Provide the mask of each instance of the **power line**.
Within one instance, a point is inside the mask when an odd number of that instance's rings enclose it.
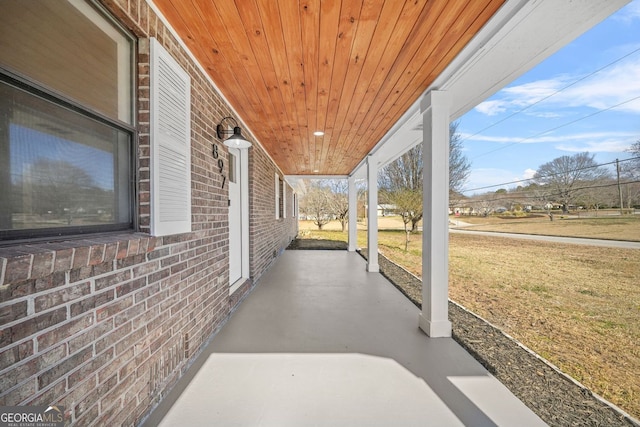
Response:
[[[509,147],[514,145],[519,144],[527,140],[535,138],[546,134],[578,122],[610,110],[633,101],[640,99],[640,95],[604,109],[596,111],[595,112],[579,118],[565,123],[531,136],[523,138],[519,140],[509,144],[504,145],[495,149],[476,156],[473,159],[484,156]]]
[[[460,141],[464,141],[484,132],[485,131],[517,115],[542,102],[571,87],[580,82],[619,62],[640,51],[640,48],[638,48],[603,66],[575,81],[563,87],[533,103],[523,108],[496,122],[495,122],[471,135],[464,138]]]
[[[496,202],[516,199],[521,200],[540,200],[542,199],[541,195],[528,195],[532,191],[521,191],[521,192],[504,195],[496,195],[496,197],[490,198],[473,199],[475,203],[488,202]],[[617,182],[605,183],[607,184],[591,185],[572,189],[572,191],[582,191],[591,189],[613,187],[618,185]],[[560,196],[561,192],[552,192],[548,193],[544,193],[543,198],[546,200],[550,199],[556,196]],[[640,179],[631,181],[621,182],[620,185],[640,183]],[[462,207],[466,205],[466,203],[455,203],[453,207]]]
[[[536,178],[527,178],[509,182],[475,188],[460,190],[463,192],[468,192],[488,189],[498,187],[508,186],[508,185],[531,182],[541,178],[548,178],[566,173],[570,173],[577,172],[583,170],[592,169],[609,165],[612,165],[616,163],[616,161],[612,161],[610,162],[578,168],[568,171],[549,174]],[[619,160],[620,163],[631,161],[635,161],[640,160],[640,156],[636,157],[632,157],[627,159]]]

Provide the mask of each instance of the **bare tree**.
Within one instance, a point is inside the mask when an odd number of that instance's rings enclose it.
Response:
[[[308,187],[307,192],[300,201],[300,209],[313,219],[315,225],[321,230],[323,226],[330,222],[332,218],[331,205],[332,194],[329,188],[321,186],[317,184],[313,184]]]
[[[627,151],[627,152],[631,153],[633,157],[629,161],[626,169],[629,169],[631,174],[637,176],[635,177],[640,177],[640,140],[639,140],[633,144]]]
[[[562,156],[540,166],[533,179],[539,184],[549,188],[554,199],[562,204],[564,213],[567,213],[570,205],[575,199],[583,193],[583,189],[587,184],[610,176],[609,172],[597,164],[594,159],[594,155],[590,155],[587,151],[570,156]]]
[[[323,185],[331,190],[331,196],[329,199],[330,210],[332,214],[341,224],[342,233],[346,231],[346,225],[348,221],[349,212],[348,195],[348,184],[346,180],[342,179],[337,179],[335,180],[331,180],[323,181]]]
[[[458,204],[461,200],[462,195],[461,191],[468,178],[470,173],[471,163],[463,153],[462,139],[458,131],[459,122],[452,122],[449,127],[449,202],[450,206]]]
[[[381,199],[395,206],[394,211],[402,217],[405,224],[412,223],[411,231],[417,231],[417,223],[421,220],[423,215],[422,206],[422,144],[415,146],[393,162],[383,168],[380,172],[378,181],[384,195]]]
[[[386,190],[385,196],[388,203],[395,205],[397,213],[401,215],[406,224],[411,223],[411,231],[416,232],[418,222],[423,218],[422,205],[423,162],[422,158],[423,144],[418,144],[393,162],[381,169],[378,179],[380,188]],[[458,122],[450,123],[449,154],[449,182],[450,204],[457,204],[459,191],[466,181],[470,172],[470,163],[463,154],[461,138],[457,131]]]
[[[638,140],[626,151],[632,154],[632,158],[625,160],[621,168],[621,176],[626,182],[623,186],[623,192],[627,201],[627,206],[631,207],[635,205],[640,205],[640,140]]]

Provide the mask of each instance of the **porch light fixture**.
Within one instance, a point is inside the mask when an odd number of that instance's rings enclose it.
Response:
[[[314,134],[316,136],[323,136],[324,134],[324,132],[322,131],[315,131]]]
[[[236,148],[248,148],[252,146],[251,142],[244,138],[241,134],[241,129],[238,125],[237,121],[232,117],[228,116],[223,118],[217,126],[216,131],[218,139],[223,140],[223,144],[229,147]],[[233,130],[227,129],[223,124],[225,120],[229,120],[233,122]],[[225,140],[224,137],[227,135],[232,135]]]

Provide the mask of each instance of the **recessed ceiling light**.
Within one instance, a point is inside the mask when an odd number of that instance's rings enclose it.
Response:
[[[315,131],[314,134],[316,136],[323,136],[324,134],[324,132],[322,131]]]
[[[313,172],[316,173],[320,171],[318,169],[314,169]]]

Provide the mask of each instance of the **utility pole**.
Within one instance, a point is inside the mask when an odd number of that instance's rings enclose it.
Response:
[[[624,215],[623,202],[623,197],[620,179],[620,168],[619,161],[620,160],[616,159],[617,179],[618,190],[619,194],[620,208],[620,212],[621,216]]]

